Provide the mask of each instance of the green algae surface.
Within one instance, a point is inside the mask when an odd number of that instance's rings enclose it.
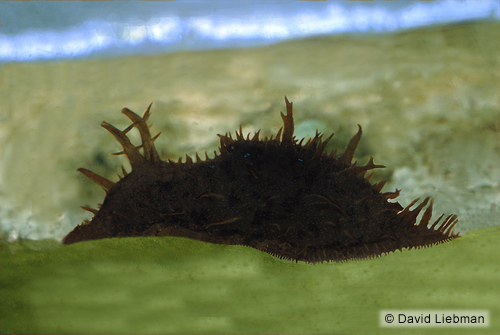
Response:
[[[62,245],[55,240],[0,242],[0,333],[15,333],[184,334],[272,333],[291,334],[447,334],[452,329],[420,328],[380,328],[379,313],[383,309],[472,310],[490,310],[490,324],[489,328],[452,328],[453,334],[498,334],[500,330],[500,305],[499,226],[469,232],[457,240],[429,248],[392,253],[376,259],[338,263],[308,264],[281,260],[248,247],[217,245],[176,237],[107,239]]]

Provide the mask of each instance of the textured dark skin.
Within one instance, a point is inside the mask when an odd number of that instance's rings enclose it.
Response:
[[[361,126],[341,156],[336,158],[336,150],[328,155],[323,150],[333,135],[324,141],[318,132],[313,139],[297,141],[293,135],[294,129],[292,105],[285,97],[288,115],[281,114],[285,126],[274,137],[258,140],[259,133],[244,138],[241,129],[232,139],[231,134],[220,135],[220,154],[214,158],[202,160],[197,156],[196,163],[186,155],[186,163],[159,160],[146,122],[149,116],[149,107],[142,118],[126,108],[121,111],[134,123],[122,132],[105,122],[101,123],[121,144],[132,166],[132,171],[115,183],[85,169],[78,170],[108,190],[107,195],[99,211],[84,207],[95,214],[93,219],[78,226],[64,238],[63,243],[68,244],[93,239],[134,236],[181,236],[213,243],[246,245],[282,258],[311,262],[334,261],[374,257],[403,248],[417,248],[447,241],[459,237],[452,230],[458,220],[456,215],[450,215],[440,224],[443,215],[428,228],[432,212],[432,202],[427,207],[419,224],[415,223],[417,216],[430,200],[426,198],[415,209],[409,210],[419,199],[404,209],[399,203],[387,201],[398,196],[400,191],[381,193],[384,182],[373,185],[368,182],[371,176],[365,177],[366,171],[385,167],[374,164],[372,158],[364,167],[352,163],[353,155],[361,136]],[[143,154],[131,144],[125,133],[137,126],[141,134]]]

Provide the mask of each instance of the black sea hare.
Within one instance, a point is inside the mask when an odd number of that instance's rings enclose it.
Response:
[[[432,212],[432,200],[417,225],[416,218],[429,201],[426,197],[415,209],[409,210],[419,199],[415,200],[404,209],[399,203],[387,201],[397,197],[400,191],[381,193],[384,182],[372,185],[369,181],[371,175],[364,177],[367,171],[385,166],[374,164],[372,157],[365,166],[350,164],[361,136],[361,127],[351,140],[343,154],[336,158],[336,150],[327,155],[324,148],[334,134],[323,141],[320,132],[305,142],[294,137],[294,123],[291,103],[285,98],[287,114],[280,113],[284,124],[275,137],[259,139],[259,132],[245,138],[240,127],[233,138],[231,134],[220,135],[220,154],[202,161],[196,154],[196,164],[188,155],[185,162],[161,161],[153,143],[157,136],[151,138],[147,123],[151,104],[142,118],[127,108],[121,111],[134,123],[122,132],[106,122],[101,123],[119,142],[132,167],[130,174],[122,168],[124,177],[116,183],[83,168],[78,170],[106,189],[107,195],[99,210],[83,207],[95,214],[93,219],[78,226],[64,238],[63,243],[68,244],[86,240],[116,237],[143,236],[181,236],[213,243],[249,246],[282,258],[311,262],[334,261],[374,257],[403,248],[417,248],[447,241],[459,237],[452,230],[458,220],[456,215],[450,215],[441,222],[443,215],[428,227]],[[134,126],[139,130],[143,143],[136,148],[126,135]]]

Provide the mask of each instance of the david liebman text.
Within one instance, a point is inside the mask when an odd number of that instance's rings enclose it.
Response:
[[[472,315],[468,316],[462,315],[459,316],[454,314],[450,315],[440,314],[426,314],[428,315],[420,314],[419,316],[413,315],[398,314],[398,323],[402,324],[406,323],[411,324],[431,324],[433,320],[435,324],[484,324],[485,322],[484,316],[476,316]]]

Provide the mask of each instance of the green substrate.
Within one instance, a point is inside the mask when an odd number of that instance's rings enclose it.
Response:
[[[499,226],[469,232],[458,240],[428,248],[392,253],[376,259],[338,263],[308,264],[282,260],[248,247],[216,245],[177,237],[109,239],[85,242],[67,246],[53,240],[0,242],[0,333],[174,334],[256,334],[265,333],[300,334],[450,334],[500,334],[500,262]],[[444,329],[400,328],[396,329],[380,328],[379,313],[383,309],[466,310],[490,310],[490,324],[489,328],[462,328]]]

